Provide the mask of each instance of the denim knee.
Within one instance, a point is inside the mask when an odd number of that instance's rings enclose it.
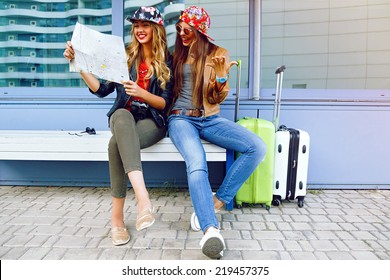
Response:
[[[256,145],[256,155],[258,159],[259,157],[259,163],[263,161],[268,150],[268,148],[265,142],[260,138],[259,138]]]
[[[208,173],[207,161],[194,155],[195,156],[192,156],[191,160],[188,160],[187,165],[187,174],[189,175],[197,171],[202,171],[206,172],[207,175]]]

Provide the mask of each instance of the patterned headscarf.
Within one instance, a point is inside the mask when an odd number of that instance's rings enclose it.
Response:
[[[141,20],[142,21],[150,21],[160,25],[164,25],[163,19],[161,14],[159,10],[157,8],[153,7],[139,7],[141,8],[137,9],[132,17],[127,17],[127,20],[133,23],[135,21]]]
[[[182,12],[179,18],[179,20],[180,20],[188,24],[193,27],[198,31],[203,34],[211,40],[215,40],[207,34],[207,32],[210,27],[210,18],[206,11],[202,8],[195,6],[190,6]]]

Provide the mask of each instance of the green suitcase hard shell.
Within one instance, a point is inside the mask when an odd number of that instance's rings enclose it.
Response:
[[[241,187],[237,193],[235,199],[237,207],[241,208],[242,203],[255,204],[264,204],[267,210],[270,209],[273,197],[273,188],[274,166],[274,156],[275,134],[275,128],[273,123],[263,119],[249,117],[245,117],[236,122],[261,137],[267,146],[267,152],[264,159]],[[235,155],[239,157],[239,154]]]

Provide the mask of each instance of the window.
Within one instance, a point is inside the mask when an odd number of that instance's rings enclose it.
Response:
[[[111,0],[100,0],[96,1],[82,0],[70,0],[65,3],[28,1],[18,1],[17,5],[2,0],[0,7],[0,14],[3,19],[0,23],[6,31],[0,34],[0,46],[7,51],[0,53],[0,64],[6,64],[6,69],[13,68],[12,74],[8,73],[5,78],[0,79],[0,87],[81,87],[85,86],[78,73],[69,73],[68,63],[63,57],[64,43],[72,38],[73,27],[77,21],[94,26],[100,31],[106,33],[111,33],[112,24]],[[43,20],[42,13],[47,13],[47,17]],[[15,57],[11,60],[5,58],[10,56]],[[12,25],[12,29],[6,26]],[[13,41],[12,44],[5,41]],[[58,67],[50,67],[54,65]]]
[[[9,99],[14,94],[24,97],[37,97],[49,95],[56,98],[63,97],[69,100],[75,96],[85,97],[86,86],[78,73],[70,73],[68,63],[63,56],[65,42],[71,39],[74,27],[77,21],[104,33],[122,36],[125,43],[130,42],[130,23],[124,19],[136,10],[143,1],[133,0],[82,0],[52,1],[17,1],[17,5],[9,1],[0,1],[0,24],[2,28],[0,34],[0,75],[0,86]],[[211,24],[210,35],[215,39],[215,43],[229,50],[232,60],[241,59],[243,63],[242,82],[242,87],[248,87],[249,43],[249,0],[226,1],[218,0],[200,1],[178,0],[174,1],[163,0],[151,2],[154,6],[158,7],[164,16],[169,48],[172,52],[176,34],[175,25],[182,10],[191,5],[197,5],[205,8],[211,18]],[[231,88],[235,88],[235,78],[236,68],[233,66],[231,73]]]
[[[368,1],[364,0],[346,1],[301,1],[279,0],[262,0],[262,88],[273,88],[275,83],[274,69],[284,63],[287,67],[284,84],[285,88],[308,89],[390,89],[390,78],[388,74],[390,70],[390,23],[389,19],[390,9],[390,1]]]

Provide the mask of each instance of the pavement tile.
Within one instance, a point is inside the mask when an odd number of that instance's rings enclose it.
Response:
[[[242,254],[242,260],[281,260],[281,256],[280,256],[279,252],[273,251],[262,251],[258,250],[254,251],[246,250],[241,252]]]
[[[291,231],[292,229],[291,224],[287,222],[278,222],[276,225],[278,230],[283,232],[284,231]]]
[[[146,250],[140,250],[138,254],[137,255],[136,259],[139,260],[157,260],[161,259],[162,251],[161,249],[150,249]]]
[[[122,246],[113,246],[110,236],[111,202],[109,188],[57,187],[5,187],[0,187],[0,258],[5,260],[9,259],[76,260],[88,259],[105,260],[155,260],[159,259],[172,260],[209,260],[201,252],[199,242],[203,236],[202,232],[192,232],[189,222],[193,208],[187,189],[150,188],[150,197],[157,209],[155,225],[145,230],[136,231],[135,222],[137,209],[133,191],[129,188],[125,206],[125,222],[131,234],[130,242]],[[326,190],[308,191],[303,208],[299,208],[295,202],[283,202],[279,207],[271,207],[269,213],[265,208],[258,205],[228,211],[222,210],[217,216],[220,223],[227,248],[224,252],[224,259],[229,260],[377,260],[390,260],[390,190]]]
[[[33,248],[35,249],[30,248],[18,259],[23,260],[40,260],[44,259],[46,255],[50,252],[51,248]]]
[[[390,252],[384,252],[378,251],[380,252],[375,252],[375,255],[378,256],[379,259],[382,260],[390,260]]]
[[[185,240],[180,240],[176,239],[176,240],[169,239],[165,239],[163,242],[162,246],[159,246],[160,248],[165,249],[184,249],[185,247]]]
[[[336,252],[327,252],[326,254],[329,258],[331,260],[352,260],[356,259],[352,256],[350,252],[343,251],[340,251]]]
[[[313,230],[341,230],[340,226],[337,224],[329,222],[314,222],[310,224],[312,225]]]
[[[281,241],[283,246],[286,250],[287,251],[302,251],[302,249],[298,242],[294,240],[283,240]]]
[[[20,235],[34,234],[34,230],[38,227],[40,227],[41,226],[29,225],[26,225],[22,226],[13,226],[6,231],[5,233],[9,234]]]
[[[132,248],[137,249],[146,249],[150,248],[150,245],[152,241],[150,238],[137,238],[134,243]]]
[[[3,246],[10,247],[23,247],[33,238],[32,234],[31,236],[25,235],[15,235],[4,243]]]
[[[250,230],[222,230],[221,233],[225,240],[226,239],[249,239],[247,238],[252,239],[251,236],[252,231]]]
[[[162,250],[161,260],[179,260],[181,259],[181,255],[182,251],[180,248],[180,250],[174,249],[170,249],[166,250]]]
[[[295,260],[315,260],[317,259],[313,252],[291,252],[292,259]]]
[[[334,232],[330,231],[313,231],[314,235],[319,239],[321,240],[325,239],[330,240],[337,240],[339,238]]]
[[[98,260],[100,256],[102,253],[103,249],[95,248],[69,248],[65,253],[62,258],[64,260]]]
[[[45,225],[40,225],[38,226],[34,226],[33,229],[30,230],[29,233],[35,235],[56,235],[63,231],[65,227],[61,226]]]
[[[223,260],[239,260],[243,259],[242,256],[242,252],[240,251],[233,250],[235,251],[227,250],[226,250],[225,249],[224,254]]]
[[[44,260],[61,260],[62,258],[65,254],[67,250],[68,249],[62,248],[48,248],[49,250],[47,254],[41,259]],[[32,250],[34,249],[29,249]]]
[[[253,239],[251,233],[251,231],[247,230],[242,230],[241,233],[241,239],[245,240],[249,240]]]
[[[1,260],[19,260],[25,253],[30,248],[22,247],[13,247],[9,249],[5,254],[1,256]]]
[[[60,236],[57,242],[55,243],[54,243],[53,247],[66,248],[85,248],[88,243],[91,239],[87,237],[69,236]]]
[[[151,249],[158,249],[163,247],[164,239],[162,238],[154,238],[156,239],[152,239],[149,247]]]
[[[257,240],[225,240],[226,247],[230,250],[259,250],[262,248]]]
[[[50,237],[51,236],[43,235],[36,235],[24,245],[27,247],[41,247],[47,242]]]
[[[140,250],[138,249],[127,249],[126,254],[125,254],[123,259],[126,260],[135,260]]]
[[[376,236],[375,236],[368,231],[364,231],[360,230],[362,231],[351,231],[351,233],[356,239],[363,240],[375,240],[376,238]]]
[[[381,246],[385,248],[385,250],[389,252],[390,254],[390,241],[389,239],[387,240],[379,240],[378,242]]]
[[[7,253],[11,250],[13,249],[9,247],[7,247],[1,246],[0,249],[0,259],[4,259],[2,257],[7,255]]]
[[[181,252],[181,256],[180,259],[183,260],[210,260],[208,257],[203,254],[202,253],[199,246],[198,247],[197,249],[186,249]]]
[[[337,247],[329,240],[311,240],[310,243],[312,247],[313,247],[315,251],[332,251],[337,250]]]
[[[274,240],[280,240],[284,239],[283,233],[278,231],[255,231],[254,230],[253,235],[254,238],[259,240],[260,239],[265,240],[263,239]]]
[[[261,240],[260,242],[262,250],[267,251],[283,251],[285,250],[282,242],[278,240]]]
[[[154,229],[153,227],[149,227],[147,231],[145,237],[148,238],[158,238],[162,237],[166,239],[176,239],[177,237],[177,232],[176,230],[166,229]]]
[[[102,249],[102,250],[101,254],[98,259],[101,260],[122,260],[124,257],[127,251],[127,248],[123,247],[116,247],[112,248]]]
[[[363,240],[344,240],[345,244],[349,247],[351,251],[362,250],[367,251],[374,250]]]
[[[360,251],[351,251],[351,254],[355,259],[360,260],[379,260],[378,256],[373,253],[374,252]]]
[[[306,230],[311,230],[312,228],[313,223],[303,222],[295,222],[291,224],[292,228],[295,230],[303,231]]]
[[[233,229],[238,230],[251,230],[252,228],[252,224],[249,222],[232,222],[232,225]]]

